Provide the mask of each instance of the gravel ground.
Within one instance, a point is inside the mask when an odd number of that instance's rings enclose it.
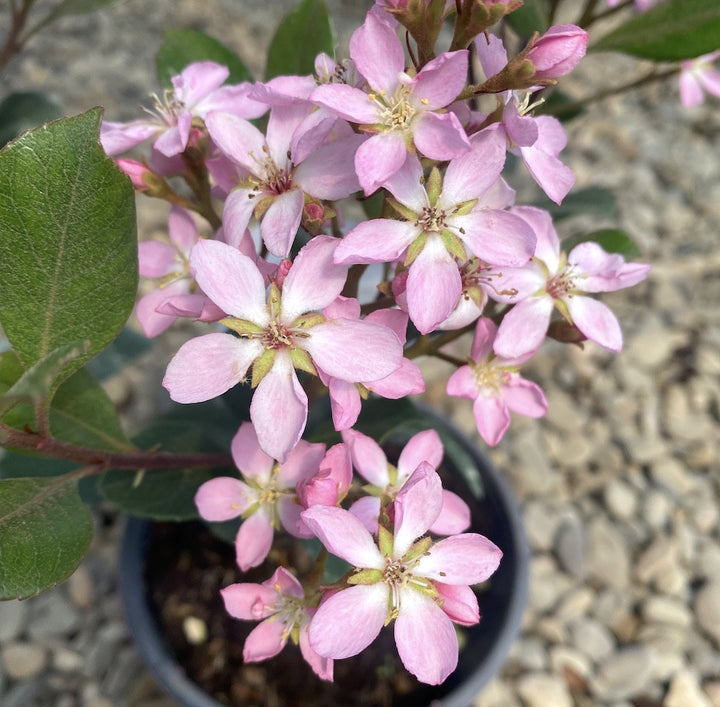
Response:
[[[675,86],[667,84],[599,104],[569,126],[569,145],[563,156],[576,173],[578,186],[604,185],[619,195],[619,222],[565,221],[559,226],[563,236],[582,228],[618,225],[633,235],[654,271],[646,284],[604,298],[620,317],[627,341],[622,356],[612,356],[591,344],[583,350],[547,345],[523,372],[544,387],[551,409],[540,422],[517,418],[501,444],[489,454],[508,475],[520,500],[533,552],[529,602],[521,633],[500,676],[476,699],[476,707],[720,707],[720,289],[720,251],[716,229],[720,218],[720,115],[715,104],[691,110],[680,109]],[[0,603],[0,703],[6,707],[170,707],[140,663],[124,626],[116,593],[117,545],[121,528],[112,514],[97,513],[97,534],[90,554],[69,582],[29,601]],[[91,16],[68,18],[40,38],[9,69],[7,89],[43,88],[74,114],[100,103],[110,119],[129,119],[153,89],[152,61],[164,27],[181,26],[203,29],[236,48],[253,70],[260,70],[251,48],[264,45],[287,2],[159,0],[151,4],[131,0]],[[157,355],[111,385],[111,394],[140,415],[150,415],[158,400],[136,383],[165,364]],[[468,432],[474,431],[469,403],[446,400],[443,392],[448,370],[434,362],[426,366],[429,398]],[[589,58],[570,88],[581,96],[588,88],[583,76],[623,77],[632,67],[630,61]],[[329,2],[332,11],[342,10],[345,28],[358,20],[366,3]],[[160,225],[162,215],[147,201],[139,211],[145,233]]]

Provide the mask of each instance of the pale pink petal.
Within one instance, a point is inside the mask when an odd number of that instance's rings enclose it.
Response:
[[[304,195],[301,189],[294,188],[276,196],[261,220],[260,230],[261,236],[270,253],[280,258],[287,258],[301,222],[304,200]]]
[[[177,315],[157,311],[169,298],[187,291],[190,281],[185,279],[173,282],[164,288],[153,290],[139,299],[136,306],[136,316],[146,336],[152,338],[163,332],[176,321]]]
[[[386,219],[375,219],[368,221],[364,221],[354,228],[342,239],[335,252],[334,258],[337,263],[363,263],[390,262],[400,259],[403,254],[409,246],[421,233],[421,229],[410,222]]]
[[[274,532],[271,522],[262,510],[258,510],[242,522],[235,541],[236,559],[239,568],[244,572],[251,568],[260,565],[265,559],[272,545]]]
[[[247,369],[255,358],[262,353],[262,346],[258,341],[242,339],[223,333],[213,333],[191,339],[184,344],[170,361],[162,384],[169,391],[171,399],[181,403],[189,403],[202,402],[221,395],[244,379]]]
[[[278,567],[270,578],[263,583],[263,585],[271,588],[275,591],[280,594],[302,599],[304,596],[304,591],[302,585],[299,581],[293,574],[283,567]]]
[[[203,99],[196,105],[195,110],[199,115],[205,118],[212,111],[220,111],[237,115],[247,119],[254,119],[260,117],[267,111],[268,107],[266,103],[258,101],[255,95],[255,86],[248,82],[239,84],[222,86]]]
[[[426,462],[436,469],[440,464],[444,454],[443,444],[437,431],[433,429],[429,429],[417,433],[410,438],[401,452],[397,463],[398,481],[407,479],[421,462]]]
[[[398,170],[383,184],[399,202],[418,214],[429,205],[426,191],[424,187],[424,175],[419,158],[415,155],[408,155],[402,167]]]
[[[310,645],[308,632],[309,624],[305,624],[300,630],[299,639],[299,646],[304,659],[309,664],[313,671],[319,678],[333,682],[333,660],[328,658],[324,658],[314,651]]]
[[[384,488],[389,484],[388,463],[385,453],[375,440],[359,431],[350,429],[343,432],[343,439],[349,448],[353,464],[356,470],[366,481],[380,488]]]
[[[300,187],[303,191],[311,196],[332,201],[345,198],[360,189],[360,184],[354,169],[354,156],[361,143],[365,141],[366,137],[358,134],[350,137],[336,140],[315,150],[294,171],[293,182]]]
[[[563,299],[568,307],[569,312],[573,322],[586,337],[607,349],[616,353],[622,350],[623,340],[621,328],[615,315],[609,307],[603,303],[590,297],[576,296],[569,296]]]
[[[138,120],[126,123],[103,121],[101,128],[100,139],[103,148],[107,155],[112,156],[125,152],[131,149],[152,136],[163,130],[163,126],[144,120]]]
[[[558,204],[561,203],[574,184],[575,178],[573,171],[561,162],[557,157],[542,150],[536,144],[531,147],[520,147],[522,157],[533,178],[552,201]]]
[[[262,622],[255,627],[246,638],[243,649],[243,661],[248,662],[256,662],[265,660],[278,654],[286,644],[289,634],[286,630],[286,626],[284,622],[273,617]]]
[[[445,113],[441,114],[425,112],[413,121],[412,126],[414,143],[418,150],[425,156],[435,160],[447,160],[460,156],[471,147],[469,140],[460,122],[454,113]]]
[[[270,322],[265,299],[265,282],[254,261],[227,244],[212,240],[200,240],[193,249],[190,260],[190,266],[198,284],[208,297],[223,310],[237,318],[247,320],[264,327]]]
[[[168,216],[168,231],[171,241],[176,244],[179,250],[188,256],[195,243],[198,241],[199,235],[198,227],[192,215],[186,210],[173,205]]]
[[[359,146],[355,155],[355,171],[366,196],[373,193],[401,168],[408,154],[406,144],[402,134],[396,131],[392,131],[373,135]]]
[[[539,127],[535,119],[530,116],[521,115],[518,111],[514,99],[507,102],[503,115],[503,125],[507,134],[513,145],[519,146],[521,148],[535,146],[538,141],[539,133]]]
[[[465,86],[468,66],[468,50],[443,53],[428,62],[411,82],[413,96],[422,106],[426,110],[432,111],[445,107],[455,99]]]
[[[394,632],[397,649],[404,666],[411,673],[421,682],[434,685],[442,683],[457,666],[458,656],[458,642],[456,633],[451,621],[443,610],[429,597],[411,589],[402,590],[400,612],[395,622]]]
[[[266,133],[266,140],[269,151],[269,156],[273,163],[282,169],[289,163],[293,135],[313,108],[311,104],[304,102],[292,102],[285,105],[275,105],[270,112]]]
[[[507,211],[480,209],[476,209],[468,214],[453,219],[453,226],[461,226],[464,232],[461,237],[473,254],[485,261],[499,267],[507,266],[512,267],[522,266],[529,261],[533,254],[536,243],[536,238],[531,227],[520,217]]]
[[[470,526],[471,522],[471,515],[470,510],[466,502],[458,495],[448,490],[443,489],[443,499],[441,511],[437,519],[430,528],[431,532],[438,535],[452,535],[465,532]]]
[[[389,375],[399,367],[402,359],[402,346],[394,333],[384,326],[361,320],[337,319],[314,326],[307,332],[311,335],[300,344],[327,374],[351,382],[373,381]]]
[[[502,557],[502,552],[497,546],[484,536],[476,533],[465,533],[444,538],[433,545],[419,560],[414,570],[415,574],[453,585],[471,585],[486,581],[496,571]]]
[[[256,192],[250,189],[238,188],[230,191],[223,208],[223,230],[225,243],[237,248],[245,237],[250,220],[257,203]]]
[[[223,522],[239,516],[251,505],[257,501],[257,495],[255,491],[237,478],[227,477],[217,477],[201,484],[196,493],[194,501],[200,515],[203,519],[214,522]]]
[[[381,507],[380,498],[373,496],[363,496],[350,506],[349,511],[358,518],[369,532],[374,535],[378,533],[379,515]]]
[[[507,405],[502,397],[493,391],[481,390],[473,405],[473,413],[477,428],[480,435],[488,445],[493,446],[497,445],[510,425],[510,417]]]
[[[500,72],[508,63],[507,53],[504,46],[502,39],[496,35],[486,32],[478,36],[475,41],[475,45],[480,63],[487,79],[493,76]]]
[[[440,238],[435,234],[431,234],[421,252],[410,267],[407,282],[407,301],[410,317],[415,325],[422,334],[428,333],[445,320],[454,309],[462,293],[462,280],[456,263],[453,257],[446,249]]]
[[[536,236],[536,244],[534,256],[543,262],[551,275],[556,273],[559,266],[560,242],[551,217],[550,213],[542,209],[531,206],[520,206],[512,208],[512,213],[518,215],[530,225]]]
[[[336,238],[321,235],[314,238],[302,248],[295,259],[283,284],[282,293],[282,321],[288,325],[301,314],[322,309],[332,303],[341,292],[346,280],[347,266],[337,265],[333,262],[334,254],[341,241]]]
[[[138,243],[138,255],[139,273],[141,277],[156,278],[160,278],[174,272],[181,271],[181,268],[176,248],[167,243],[156,240],[149,240]]]
[[[413,542],[426,532],[437,519],[442,506],[442,485],[439,476],[429,463],[422,462],[403,486],[394,499],[395,522],[393,554],[395,558],[402,558],[409,549]]]
[[[277,611],[276,604],[278,596],[276,590],[264,584],[246,583],[236,583],[228,586],[220,590],[227,612],[235,618],[246,620],[258,620],[268,617]]]
[[[174,76],[171,80],[177,97],[188,107],[193,106],[200,100],[221,86],[229,75],[229,68],[211,61],[198,61],[190,64],[183,69],[179,76]]]
[[[188,141],[192,118],[192,116],[189,111],[183,111],[176,118],[176,125],[169,127],[159,135],[153,144],[154,149],[166,157],[172,157],[180,154],[185,150]]]
[[[480,361],[489,357],[493,351],[493,343],[497,334],[498,327],[493,320],[487,317],[482,317],[477,321],[471,352],[471,356],[473,360]]]
[[[581,243],[572,249],[568,255],[568,264],[574,266],[582,274],[578,281],[578,288],[585,292],[600,292],[613,291],[634,285],[645,279],[651,267],[647,264],[627,263],[621,255],[608,253],[597,243],[591,241]]]
[[[250,122],[240,117],[223,112],[213,112],[208,115],[205,121],[209,133],[213,140],[220,150],[237,163],[253,174],[257,174],[266,156],[264,150],[266,144],[264,135]]]
[[[397,87],[399,74],[404,70],[405,57],[402,45],[395,32],[389,25],[374,14],[368,14],[363,25],[354,32],[351,38],[349,47],[351,56],[359,72],[374,90],[387,92],[391,96]]]
[[[410,360],[403,358],[400,367],[388,376],[378,380],[364,382],[365,386],[371,391],[383,397],[391,399],[399,399],[409,395],[419,394],[425,392],[425,385],[420,368]]]
[[[333,423],[335,430],[340,431],[348,429],[354,425],[359,415],[361,408],[361,400],[357,385],[337,378],[331,378],[329,384],[329,390]]]
[[[682,107],[688,108],[700,105],[704,102],[705,98],[704,92],[698,79],[694,74],[689,71],[681,71],[679,78],[679,89]]]
[[[498,129],[486,129],[473,135],[470,150],[452,160],[449,164],[443,181],[442,204],[452,206],[477,198],[489,189],[497,180],[505,163],[506,153],[506,138]]]
[[[311,620],[309,628],[309,636],[310,646],[321,656],[338,659],[354,656],[370,645],[378,635],[384,624],[388,611],[388,586],[381,582],[370,585],[355,585],[334,594],[322,603]]]
[[[513,412],[523,415],[535,418],[544,416],[547,410],[548,405],[544,395],[539,386],[532,382],[524,379],[515,374],[509,383],[502,388],[502,396],[509,409]]]
[[[276,505],[277,510],[281,525],[287,532],[295,537],[302,538],[310,538],[314,537],[313,533],[308,529],[301,517],[301,512],[306,509],[298,503],[296,499],[288,494],[283,494]]]
[[[317,87],[310,96],[311,101],[328,109],[340,117],[355,123],[364,124],[373,124],[379,122],[379,113],[378,105],[363,91],[345,84],[325,84]]]
[[[307,396],[298,380],[288,354],[280,350],[276,355],[272,368],[258,384],[250,406],[250,416],[255,427],[259,442],[264,451],[275,459],[282,462],[299,440],[305,427],[308,407]]]
[[[461,585],[451,585],[436,581],[435,585],[440,594],[440,598],[442,601],[441,608],[449,617],[454,622],[462,625],[469,626],[476,624],[480,620],[478,603],[476,595],[469,586]]]
[[[446,387],[446,391],[448,395],[460,397],[475,400],[478,395],[478,385],[473,371],[470,366],[462,366],[455,371],[449,378]]]
[[[518,303],[506,314],[499,327],[494,344],[494,351],[500,356],[507,359],[514,359],[536,350],[542,344],[549,325],[552,312],[554,306],[553,299],[547,294],[526,299]]]
[[[242,422],[231,443],[231,451],[234,463],[246,478],[256,481],[264,486],[269,480],[275,461],[261,449],[254,426],[248,421]]]

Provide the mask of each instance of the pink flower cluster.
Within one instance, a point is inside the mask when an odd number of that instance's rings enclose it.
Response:
[[[149,118],[125,124],[105,122],[100,138],[108,154],[116,155],[152,139],[152,153],[147,161],[117,160],[139,191],[172,202],[167,239],[140,244],[140,273],[158,285],[139,300],[136,314],[148,337],[162,333],[180,316],[207,323],[209,332],[186,341],[169,363],[163,383],[176,403],[197,403],[220,396],[240,383],[253,387],[249,421],[242,424],[231,446],[240,477],[218,477],[201,486],[195,499],[201,515],[212,522],[242,517],[236,546],[238,565],[244,570],[264,562],[280,529],[299,538],[318,537],[327,550],[352,566],[343,579],[329,587],[307,584],[282,567],[266,583],[229,586],[223,594],[229,612],[238,618],[262,620],[245,645],[246,660],[261,660],[278,652],[291,637],[320,676],[331,679],[332,660],[356,654],[372,642],[384,625],[394,619],[397,648],[406,667],[422,681],[438,684],[455,668],[458,646],[452,623],[473,624],[480,618],[472,585],[487,580],[500,562],[500,551],[486,538],[469,532],[469,510],[462,499],[442,489],[438,472],[443,446],[432,430],[414,436],[393,467],[377,443],[354,429],[364,399],[371,395],[395,399],[424,392],[425,384],[414,357],[432,354],[457,365],[446,393],[471,399],[479,433],[492,446],[500,441],[510,422],[510,412],[539,418],[548,407],[540,387],[520,377],[519,368],[541,347],[555,311],[574,329],[576,340],[589,339],[612,351],[620,351],[623,339],[613,312],[590,295],[630,286],[646,278],[650,266],[632,264],[588,241],[565,253],[547,211],[519,205],[503,173],[508,152],[518,155],[548,197],[560,204],[575,180],[559,157],[567,138],[556,118],[534,115],[535,91],[571,71],[584,55],[588,35],[571,24],[552,28],[513,60],[498,37],[483,33],[473,40],[487,83],[504,87],[491,93],[496,109],[482,114],[469,101],[483,86],[467,86],[469,49],[442,52],[420,65],[408,65],[394,13],[405,11],[405,2],[378,3],[351,38],[349,59],[338,63],[326,55],[317,56],[315,76],[281,76],[267,82],[224,85],[228,70],[208,60],[187,66]],[[321,391],[328,391],[334,426],[344,440],[330,448],[303,440],[309,410]],[[378,193],[384,205],[375,217],[346,226],[346,204]],[[474,331],[474,339],[464,359],[446,345]],[[201,228],[194,215],[201,214],[210,225]],[[366,483],[361,494],[353,469]],[[263,131],[251,121],[265,115]],[[426,532],[448,536],[436,542]]]

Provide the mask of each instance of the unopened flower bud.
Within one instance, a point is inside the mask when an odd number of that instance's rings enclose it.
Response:
[[[138,191],[146,192],[152,188],[156,183],[158,178],[147,166],[135,160],[124,158],[119,158],[115,160],[117,165],[124,173],[130,177],[133,187]]]
[[[587,32],[575,25],[567,24],[552,27],[536,41],[524,57],[525,60],[531,62],[535,69],[534,78],[542,80],[554,79],[567,74],[574,69],[585,54],[588,38]]]

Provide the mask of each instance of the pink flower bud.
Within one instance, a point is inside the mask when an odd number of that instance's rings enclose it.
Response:
[[[535,70],[534,79],[555,79],[572,71],[586,53],[588,34],[581,28],[570,24],[552,27],[534,43],[530,51],[524,56],[525,60],[531,62]]]
[[[146,191],[149,187],[153,180],[153,173],[143,164],[135,160],[123,158],[119,158],[115,160],[118,167],[126,174],[130,177],[133,187],[139,191]]]

